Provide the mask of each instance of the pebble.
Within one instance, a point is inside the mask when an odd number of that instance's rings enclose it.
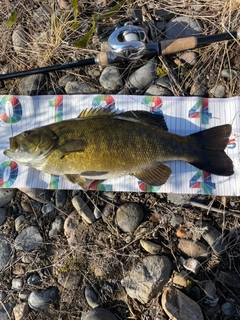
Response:
[[[101,218],[102,214],[103,214],[100,209],[96,206],[94,206],[94,210],[93,213],[96,219],[97,219]]]
[[[148,61],[145,65],[139,68],[131,74],[127,83],[128,86],[130,90],[134,92],[140,90],[146,89],[154,82],[156,75],[157,60],[155,59],[151,59],[153,60]]]
[[[227,241],[222,238],[222,235],[220,231],[219,231],[210,224],[209,223],[204,221],[202,224],[202,227],[205,228],[205,229],[202,235],[203,239],[207,242],[215,253],[219,254],[223,251],[224,251],[228,243],[227,242]]]
[[[76,78],[75,75],[71,74],[67,74],[63,76],[59,79],[58,84],[61,87],[65,87],[68,82],[75,82]]]
[[[21,215],[17,217],[14,222],[15,226],[15,230],[18,232],[21,230],[27,220],[26,219],[24,215]]]
[[[32,206],[29,201],[21,201],[21,206],[24,211],[28,213],[33,213],[33,209]]]
[[[202,27],[201,22],[193,18],[189,17],[180,16],[180,17],[175,18],[168,22],[165,29],[165,34],[166,38],[171,39],[190,36],[195,35],[200,35],[202,32]]]
[[[133,268],[128,276],[122,279],[121,283],[123,287],[124,286],[127,293],[132,299],[136,299],[143,304],[147,303],[160,292],[162,291],[163,287],[168,281],[171,275],[172,269],[172,264],[170,259],[165,256],[152,255],[146,257]]]
[[[22,320],[26,319],[27,316],[29,311],[29,307],[27,302],[22,302],[24,303],[20,303],[16,305],[13,309],[14,319],[17,320]]]
[[[31,251],[38,248],[42,244],[43,240],[38,228],[39,227],[31,226],[26,228],[16,237],[15,241],[15,245],[17,249],[28,251]]]
[[[214,284],[211,280],[207,280],[201,283],[201,284],[207,299],[212,299],[212,300],[216,298],[216,288]]]
[[[55,204],[57,208],[61,208],[66,204],[68,191],[66,190],[56,190],[55,197]]]
[[[59,216],[58,215],[52,223],[51,228],[49,232],[49,237],[51,238],[59,235],[62,234],[63,230],[64,221],[62,217]]]
[[[9,320],[9,315],[11,316],[13,309],[15,305],[15,303],[13,302],[8,302],[8,303],[1,305],[0,306],[0,319],[3,320]]]
[[[186,202],[189,198],[187,194],[181,194],[169,193],[167,196],[168,201],[170,201],[170,202],[175,204],[179,206],[185,204]]]
[[[70,247],[76,247],[79,245],[81,237],[81,232],[79,226],[81,222],[80,219],[79,215],[77,211],[72,211],[65,220],[64,223],[64,234]]]
[[[162,251],[160,250],[162,249],[161,245],[154,243],[150,241],[141,239],[140,242],[140,244],[144,250],[146,250],[148,253],[153,254],[157,254]]]
[[[236,78],[238,74],[236,70],[232,69],[231,70],[229,69],[224,69],[221,71],[221,75],[223,78],[232,79]]]
[[[107,66],[103,71],[100,76],[99,81],[102,87],[103,87],[107,90],[114,91],[122,87],[123,85],[123,81],[120,72],[118,68],[114,66]]]
[[[96,219],[93,213],[89,207],[79,195],[77,195],[72,199],[72,203],[74,207],[84,220],[85,221],[89,224],[91,224],[96,221]]]
[[[15,264],[13,267],[12,272],[14,275],[21,276],[25,274],[25,264],[21,263],[17,263],[19,264]]]
[[[224,303],[221,307],[222,314],[227,317],[234,317],[236,315],[237,311],[235,306],[231,303],[229,302],[225,302],[227,303]]]
[[[27,300],[31,292],[30,290],[22,290],[24,291],[20,291],[19,294],[19,299],[22,300]]]
[[[113,204],[107,203],[104,208],[103,211],[103,216],[105,217],[109,217],[113,216],[114,212],[114,208],[115,208]]]
[[[92,286],[88,284],[85,289],[85,298],[88,304],[91,308],[95,308],[99,307],[99,302],[100,304],[99,297],[94,290]]]
[[[44,204],[50,202],[53,192],[52,190],[43,189],[35,188],[20,188],[18,189],[27,195],[34,200],[36,200],[36,201]]]
[[[181,270],[180,273],[176,272],[173,277],[173,284],[184,287],[184,288],[188,287],[191,278],[189,277],[187,272],[185,270]]]
[[[185,239],[179,239],[178,242],[178,248],[185,254],[189,257],[194,258],[201,260],[203,260],[207,259],[208,255],[208,249],[206,245],[198,241],[196,241]]]
[[[41,284],[41,278],[36,274],[31,274],[27,279],[27,281],[28,285],[33,286],[37,286]]]
[[[183,222],[183,217],[181,215],[177,214],[172,214],[171,218],[170,219],[170,223],[172,227],[176,227],[182,224]]]
[[[51,287],[45,290],[36,290],[31,293],[28,298],[28,305],[34,310],[39,311],[43,311],[49,308],[50,304],[51,304],[56,300],[59,298],[59,292],[57,287]]]
[[[197,303],[191,299],[186,295],[175,287],[171,286],[172,287],[167,287],[163,292],[161,300],[162,306],[164,310],[170,319],[184,320],[188,319],[195,320],[203,320],[204,318],[201,309]]]
[[[12,198],[14,198],[16,193],[16,189],[0,189],[0,207],[2,207],[9,203],[10,202]]]
[[[222,98],[226,96],[226,87],[224,85],[220,84],[215,86],[210,90],[210,92],[214,97],[218,98]]]
[[[197,62],[197,58],[198,56],[196,52],[192,51],[186,51],[179,55],[174,61],[178,66],[185,66],[183,65],[194,66]]]
[[[87,83],[82,81],[70,81],[66,84],[65,89],[66,93],[69,94],[86,94],[90,93],[93,94],[97,94],[97,89],[93,87]]]
[[[206,96],[207,88],[201,83],[199,83],[196,79],[191,87],[190,92],[191,97],[192,96],[198,96],[202,97]]]
[[[0,271],[4,269],[7,265],[11,257],[11,248],[10,244],[9,239],[8,237],[4,235],[0,235],[0,267]]]
[[[76,270],[69,270],[71,271],[64,272],[60,272],[58,275],[58,283],[63,287],[68,290],[75,290],[79,289],[82,279],[82,275],[80,271]]]
[[[12,35],[12,39],[13,47],[16,53],[19,54],[25,51],[27,43],[26,39],[25,38],[25,33],[24,29],[22,25],[18,25],[16,29],[13,31]]]
[[[5,291],[1,290],[0,293],[0,301],[2,301],[6,298],[7,294]]]
[[[34,75],[30,75],[22,78],[19,84],[19,89],[22,95],[26,95],[33,96],[43,94],[47,91],[47,76],[44,74],[38,74]]]
[[[24,283],[22,278],[15,278],[13,279],[12,280],[12,284],[11,289],[17,291],[21,290],[23,286]]]
[[[190,271],[196,275],[197,275],[200,269],[201,265],[199,261],[193,258],[188,258],[190,259],[185,260],[183,264],[184,268],[188,270],[189,271]]]
[[[45,215],[47,215],[54,211],[55,209],[54,205],[51,203],[46,203],[48,204],[44,204],[42,207],[41,212]]]
[[[118,318],[110,311],[106,309],[102,308],[96,308],[94,309],[89,311],[85,314],[83,315],[82,320],[118,320]]]
[[[142,222],[144,214],[142,209],[138,204],[134,203],[126,203],[118,207],[116,214],[116,223],[121,230],[125,232],[134,232],[140,224]]]
[[[7,218],[7,208],[0,208],[0,226],[4,224],[6,222]]]
[[[160,86],[155,84],[151,85],[145,92],[145,95],[150,96],[172,96],[172,92],[166,88]]]

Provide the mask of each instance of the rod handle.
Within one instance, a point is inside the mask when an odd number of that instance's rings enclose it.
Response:
[[[161,53],[162,55],[166,55],[186,50],[195,48],[197,44],[197,42],[196,37],[192,37],[177,39],[164,40],[160,42],[161,49]]]

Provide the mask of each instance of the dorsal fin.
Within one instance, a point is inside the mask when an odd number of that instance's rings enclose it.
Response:
[[[78,118],[86,118],[102,116],[113,116],[117,114],[115,112],[108,109],[102,108],[94,108],[94,107],[90,109],[84,109],[78,116]]]

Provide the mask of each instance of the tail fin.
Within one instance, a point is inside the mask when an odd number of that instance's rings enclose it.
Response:
[[[232,160],[230,159],[224,151],[228,143],[232,128],[230,124],[226,124],[208,129],[189,135],[197,149],[199,156],[192,161],[188,161],[189,163],[198,168],[207,172],[217,175],[225,176],[229,176],[234,173]]]

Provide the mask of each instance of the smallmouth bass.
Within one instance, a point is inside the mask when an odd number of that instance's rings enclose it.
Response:
[[[132,175],[149,185],[158,186],[164,184],[171,174],[171,170],[163,161],[180,160],[185,161],[198,168],[213,174],[224,176],[229,176],[234,173],[232,161],[224,151],[227,145],[232,130],[231,125],[227,124],[208,129],[186,136],[177,135],[169,132],[163,116],[150,113],[146,111],[129,111],[118,114],[105,109],[92,109],[81,112],[78,118],[66,120],[23,132],[10,138],[10,148],[4,151],[5,155],[20,163],[46,172],[50,174],[63,175],[73,183],[77,183],[86,191],[93,180],[105,179],[127,175]]]

